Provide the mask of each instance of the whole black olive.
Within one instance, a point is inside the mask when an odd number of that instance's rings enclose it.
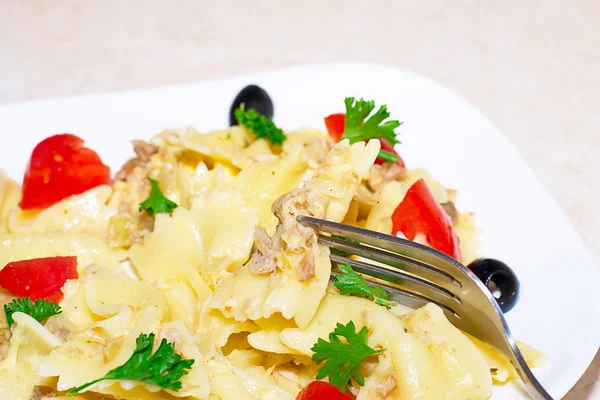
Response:
[[[244,104],[245,110],[252,109],[256,110],[259,113],[272,120],[274,113],[274,105],[268,93],[263,89],[256,85],[248,85],[241,90],[235,98],[231,106],[229,113],[229,122],[230,126],[238,125],[238,123],[234,115],[234,111],[239,108],[242,103]]]
[[[520,283],[514,271],[507,265],[499,260],[488,258],[482,258],[474,261],[467,266],[491,291],[494,287],[500,292],[500,296],[496,298],[497,303],[504,313],[508,312],[514,307],[518,300],[520,288]]]

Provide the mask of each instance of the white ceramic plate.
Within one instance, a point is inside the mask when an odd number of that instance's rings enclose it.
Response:
[[[3,142],[0,152],[0,167],[20,181],[30,153],[36,143],[53,133],[72,132],[85,139],[115,171],[132,154],[129,139],[148,138],[166,128],[191,124],[203,131],[227,127],[229,105],[239,89],[250,83],[257,83],[270,93],[275,103],[275,121],[286,129],[307,126],[323,128],[323,116],[343,110],[343,97],[352,96],[376,99],[379,104],[387,104],[393,116],[405,122],[401,129],[401,144],[398,148],[408,166],[426,168],[446,186],[459,189],[459,209],[476,211],[478,224],[482,229],[486,256],[499,258],[513,267],[521,281],[522,293],[519,303],[506,317],[516,337],[543,351],[550,361],[546,366],[533,372],[555,398],[560,398],[573,386],[592,360],[600,344],[600,313],[594,293],[600,286],[599,276],[589,254],[561,211],[525,163],[487,119],[463,99],[444,86],[408,71],[366,64],[340,64],[296,67],[207,82],[121,93],[46,100],[9,105],[0,107],[0,120]],[[493,400],[528,398],[518,384],[494,388]]]

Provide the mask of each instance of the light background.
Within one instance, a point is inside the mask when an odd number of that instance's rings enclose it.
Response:
[[[0,0],[0,104],[23,100],[130,89],[195,81],[261,69],[306,63],[336,61],[365,61],[400,66],[429,76],[455,89],[484,113],[503,132],[529,164],[571,220],[600,265],[600,207],[596,206],[600,193],[600,89],[600,0],[410,1],[275,0],[271,1],[158,1],[68,1]],[[600,399],[600,355],[566,400]]]

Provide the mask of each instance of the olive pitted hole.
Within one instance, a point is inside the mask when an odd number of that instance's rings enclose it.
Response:
[[[241,90],[235,98],[231,106],[229,113],[229,123],[231,127],[238,124],[234,114],[234,111],[239,108],[242,103],[244,105],[245,110],[254,109],[259,113],[272,120],[274,113],[274,106],[270,97],[266,91],[257,85],[248,85]]]
[[[488,258],[482,258],[474,261],[467,266],[484,284],[492,293],[502,311],[505,313],[509,311],[514,307],[518,300],[520,288],[519,280],[513,270],[507,265],[499,260]]]

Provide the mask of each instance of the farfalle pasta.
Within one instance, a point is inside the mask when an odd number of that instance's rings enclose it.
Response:
[[[373,164],[381,154],[380,140],[334,142],[327,134],[314,130],[287,131],[282,145],[270,143],[268,137],[256,138],[251,129],[240,126],[203,135],[192,128],[166,130],[147,143],[136,142],[136,157],[129,161],[110,184],[93,187],[36,210],[20,209],[20,185],[2,174],[0,178],[0,268],[14,268],[17,261],[77,256],[77,279],[66,280],[60,289],[60,313],[40,321],[24,312],[13,312],[14,322],[9,328],[5,315],[0,316],[0,398],[20,400],[65,395],[80,387],[72,398],[161,399],[292,399],[318,375],[323,363],[314,361],[315,343],[349,321],[376,355],[365,359],[345,390],[350,399],[488,399],[495,381],[502,382],[515,375],[509,363],[492,348],[451,326],[441,309],[431,303],[416,311],[397,304],[389,309],[366,298],[343,295],[331,283],[330,249],[317,242],[316,232],[297,223],[298,215],[307,215],[391,234],[394,228],[393,213],[413,184],[423,177],[440,205],[454,202],[454,195],[422,171],[408,169],[395,163]],[[182,362],[182,375],[160,386],[161,379],[132,379],[132,373],[109,379],[102,378],[129,361],[139,348],[141,336],[152,341],[154,352],[162,342],[174,361]],[[477,256],[477,241],[472,214],[448,215],[460,240],[460,250],[465,263]],[[154,213],[140,205],[151,193],[148,179],[156,182],[166,203],[166,211]],[[0,301],[7,305],[19,297],[0,288]],[[532,349],[526,352],[532,363],[542,357]]]

